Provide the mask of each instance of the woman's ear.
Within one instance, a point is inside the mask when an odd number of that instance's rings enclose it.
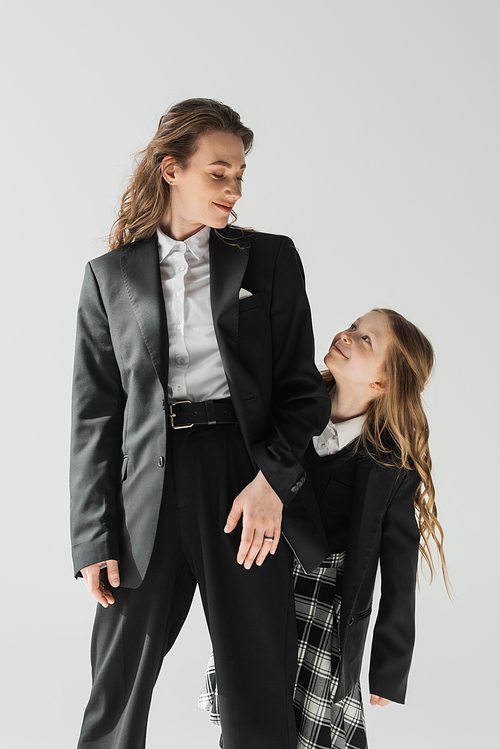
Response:
[[[169,184],[176,184],[176,174],[177,166],[175,160],[173,156],[167,156],[162,159],[161,165],[161,173],[164,180]]]
[[[386,392],[387,390],[387,382],[378,381],[376,382],[370,383],[370,388],[371,388],[377,392],[382,393]]]

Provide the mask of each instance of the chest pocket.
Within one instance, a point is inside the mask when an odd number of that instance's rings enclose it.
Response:
[[[239,300],[239,312],[242,313],[257,307],[260,307],[263,303],[262,291],[250,296]]]

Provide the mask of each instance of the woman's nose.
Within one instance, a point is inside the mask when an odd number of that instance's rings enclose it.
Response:
[[[341,340],[345,343],[349,344],[351,343],[351,339],[347,332],[345,330],[341,335]]]
[[[242,194],[241,182],[235,179],[227,184],[226,190],[226,194],[236,200],[240,199]]]

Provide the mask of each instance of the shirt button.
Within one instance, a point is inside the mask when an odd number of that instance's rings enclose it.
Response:
[[[326,445],[325,443],[321,443],[320,447],[324,449],[325,447],[326,449]]]
[[[164,463],[165,463],[163,455],[158,458],[158,466],[162,468],[163,466],[164,468]]]
[[[176,293],[176,297],[179,297],[181,294],[181,292],[179,291],[177,292]]]
[[[184,271],[185,270],[185,266],[180,266],[179,269],[180,271]]]
[[[178,386],[177,384],[176,389],[179,393],[182,389],[183,388],[179,385]]]
[[[183,325],[179,324],[177,325],[177,329],[181,330],[180,329],[183,327],[181,326]]]
[[[180,357],[177,360],[177,362],[180,364],[184,364],[185,361],[184,358]]]

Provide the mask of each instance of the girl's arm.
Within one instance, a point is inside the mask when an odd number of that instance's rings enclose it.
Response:
[[[403,703],[405,696],[415,636],[415,591],[419,541],[420,537],[414,509],[414,496],[420,480],[416,470],[403,472],[398,480],[395,492],[384,517],[382,528],[380,563],[382,585],[380,602],[373,637],[370,666],[370,692],[391,701]]]

